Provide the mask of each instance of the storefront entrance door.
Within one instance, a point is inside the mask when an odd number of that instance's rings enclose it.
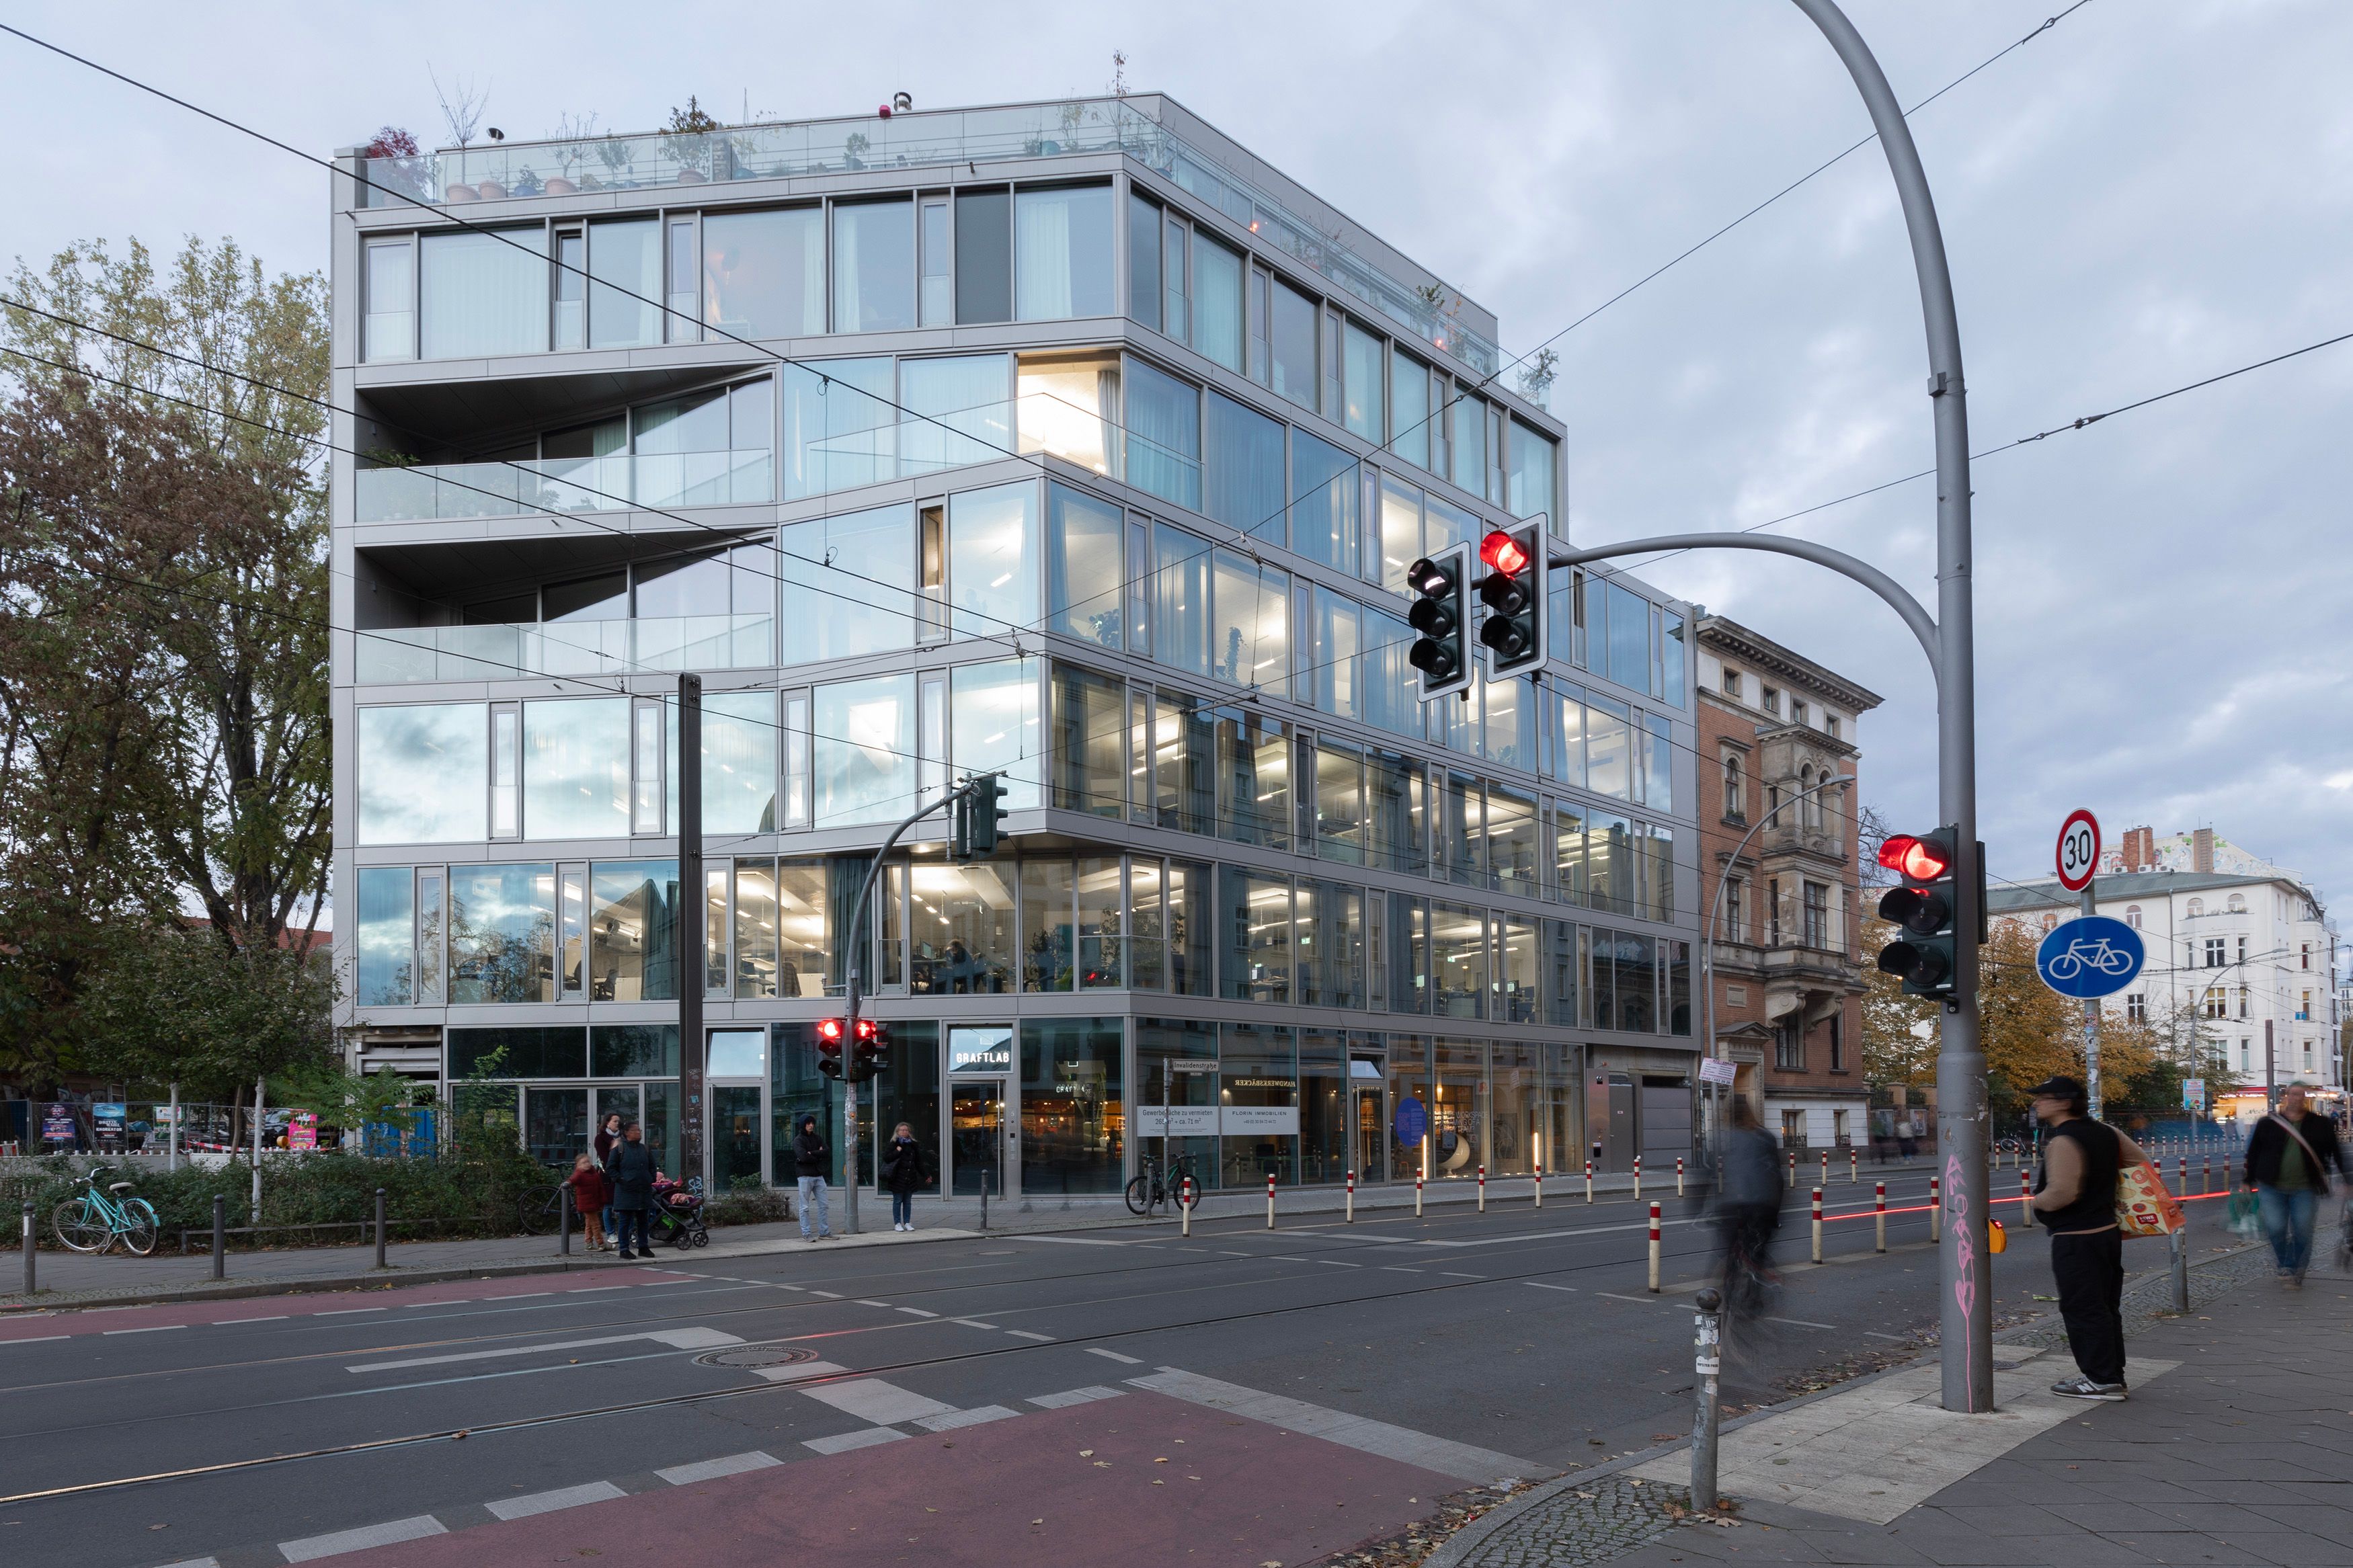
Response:
[[[1350,1121],[1353,1129],[1352,1162],[1361,1184],[1387,1180],[1386,1161],[1389,1142],[1388,1121],[1385,1112],[1385,1073],[1380,1063],[1358,1058],[1351,1062],[1349,1087],[1355,1112]]]
[[[765,1104],[767,1080],[765,1029],[714,1029],[709,1033],[707,1059],[709,1118],[707,1142],[713,1194],[766,1184],[767,1123]]]
[[[951,1105],[952,1191],[958,1197],[977,1197],[985,1192],[998,1199],[1008,1195],[1006,1151],[1009,1142],[1003,1079],[977,1079],[953,1083]]]

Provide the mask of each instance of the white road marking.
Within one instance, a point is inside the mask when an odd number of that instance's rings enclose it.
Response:
[[[754,1450],[745,1453],[659,1469],[654,1474],[672,1486],[681,1486],[777,1466],[783,1462],[763,1451]]]
[[[182,1329],[190,1325],[174,1323],[102,1331],[107,1337]]]
[[[1100,1347],[1087,1347],[1087,1353],[1091,1353],[1125,1364],[1143,1364],[1140,1359],[1129,1356]]]
[[[958,1324],[993,1331],[997,1330],[997,1325],[971,1319],[960,1318],[950,1321]]]
[[[609,1481],[601,1480],[520,1497],[493,1500],[483,1506],[500,1520],[506,1521],[538,1515],[628,1496]]]
[[[956,1407],[899,1387],[882,1380],[868,1378],[802,1390],[805,1395],[878,1426],[953,1414]]]
[[[1051,1342],[1053,1337],[1028,1331],[1013,1330],[1006,1330],[1009,1335],[1042,1342]]]
[[[1360,1268],[1366,1266],[1356,1263],[1327,1259],[1315,1260],[1324,1266]]]
[[[967,1410],[955,1411],[942,1415],[917,1419],[914,1424],[934,1432],[943,1432],[1016,1417],[1021,1413],[1003,1406],[992,1405]]]
[[[909,1435],[885,1426],[866,1429],[833,1436],[805,1440],[804,1446],[823,1454],[839,1453],[903,1439]]]
[[[380,1312],[388,1310],[380,1306],[375,1306],[353,1309],[331,1310],[314,1311],[310,1315],[320,1316],[357,1315],[366,1313]]]
[[[1124,1247],[1135,1244],[1125,1241],[1104,1238],[1033,1235],[1021,1237],[1024,1242],[1050,1243],[1054,1244]]]
[[[1101,1385],[1090,1385],[1077,1389],[1030,1397],[1028,1402],[1049,1409],[1062,1408],[1121,1396],[1123,1391]]]
[[[1535,1288],[1538,1288],[1570,1293],[1577,1293],[1577,1288],[1556,1285],[1535,1281],[1528,1281]]]
[[[699,1326],[599,1337],[473,1352],[348,1365],[346,1370],[353,1373],[471,1362],[650,1340],[681,1350],[712,1348],[745,1342],[739,1337]]]
[[[1656,1297],[1633,1297],[1605,1291],[1595,1291],[1594,1294],[1608,1299],[1636,1304],[1660,1304]]]
[[[860,1299],[854,1303],[886,1310],[890,1309],[890,1303],[879,1300],[865,1299]]]
[[[1781,1317],[1768,1317],[1766,1321],[1787,1325],[1804,1327],[1811,1329],[1834,1331],[1838,1326],[1823,1323]]]
[[[1883,1333],[1876,1331],[1862,1331],[1868,1335],[1899,1342],[1909,1342],[1906,1337]]]
[[[27,1337],[1,1341],[0,1343],[26,1343],[47,1342],[67,1339],[74,1336],[65,1335],[51,1335]]]
[[[1128,1380],[1131,1384],[1363,1451],[1387,1457],[1465,1480],[1486,1482],[1542,1473],[1544,1468],[1528,1460],[1435,1436],[1354,1415],[1172,1369]]]
[[[434,1516],[425,1515],[279,1543],[279,1550],[289,1563],[299,1563],[383,1545],[387,1545],[448,1533],[446,1528]]]
[[[1441,1276],[1461,1279],[1482,1279],[1488,1277],[1482,1275],[1454,1271],[1440,1270]]]
[[[920,1309],[902,1306],[894,1309],[898,1312],[927,1319],[936,1318],[938,1314]]]
[[[754,1375],[772,1383],[790,1383],[847,1373],[850,1369],[833,1363],[819,1361],[778,1367],[754,1369]]]
[[[842,1299],[839,1293],[812,1289],[807,1293],[828,1299],[837,1300]]]
[[[214,1326],[221,1326],[258,1322],[286,1321],[288,1315],[279,1314],[215,1321]]]

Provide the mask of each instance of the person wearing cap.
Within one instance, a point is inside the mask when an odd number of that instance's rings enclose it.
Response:
[[[2057,1074],[2029,1090],[2035,1116],[2048,1131],[2031,1207],[2051,1236],[2051,1257],[2063,1321],[2081,1375],[2051,1385],[2055,1395],[2094,1401],[2126,1400],[2124,1331],[2120,1305],[2123,1282],[2122,1235],[2116,1214],[2118,1176],[2126,1164],[2141,1163],[2147,1157],[2126,1135],[2088,1117],[2085,1086],[2071,1076]]]

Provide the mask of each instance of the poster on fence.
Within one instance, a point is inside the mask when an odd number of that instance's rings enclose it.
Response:
[[[318,1120],[315,1112],[299,1111],[294,1113],[288,1132],[288,1148],[294,1150],[315,1150],[318,1146]]]
[[[90,1108],[95,1137],[102,1143],[121,1144],[124,1137],[127,1116],[127,1104],[116,1102],[93,1102]]]
[[[44,1142],[70,1143],[76,1142],[76,1129],[71,1105],[58,1103],[46,1103],[42,1109],[42,1137]]]

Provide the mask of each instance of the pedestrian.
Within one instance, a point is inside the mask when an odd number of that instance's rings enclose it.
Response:
[[[898,1124],[884,1154],[881,1173],[882,1182],[892,1194],[892,1229],[900,1232],[913,1232],[913,1195],[925,1184],[923,1153],[913,1136],[911,1124],[902,1121]]]
[[[630,1121],[624,1130],[622,1142],[614,1147],[605,1173],[610,1185],[610,1201],[617,1221],[616,1243],[619,1258],[653,1258],[649,1231],[653,1184],[659,1172],[651,1151],[643,1143],[641,1125]]]
[[[826,1173],[828,1163],[828,1147],[818,1131],[817,1117],[805,1112],[798,1121],[798,1131],[793,1143],[799,1203],[799,1222],[804,1239],[830,1239]],[[812,1237],[812,1215],[815,1220],[815,1233]]]
[[[596,1161],[600,1170],[605,1169],[613,1147],[622,1141],[623,1119],[619,1111],[607,1112],[593,1142]],[[611,1247],[615,1224],[614,1214],[609,1200],[609,1181],[606,1183],[608,1197],[601,1214],[607,1250]]]
[[[1761,1126],[1748,1098],[1736,1094],[1729,1100],[1720,1156],[1722,1175],[1715,1208],[1724,1253],[1725,1297],[1736,1311],[1751,1316],[1763,1308],[1767,1293],[1775,1279],[1770,1265],[1770,1246],[1778,1225],[1784,1184],[1778,1167],[1775,1141]]]
[[[608,1190],[605,1175],[591,1154],[585,1152],[576,1157],[573,1173],[568,1181],[575,1207],[581,1217],[585,1244],[589,1250],[603,1250],[607,1244],[601,1215],[607,1210]]]
[[[2030,1089],[2035,1116],[2047,1131],[2031,1203],[2035,1218],[2051,1232],[2051,1258],[2066,1338],[2082,1375],[2052,1384],[2054,1394],[2084,1400],[2120,1401],[2127,1397],[2123,1323],[2119,1306],[2123,1284],[2123,1236],[2116,1216],[2119,1172],[2147,1158],[2128,1136],[2088,1117],[2085,1086],[2071,1076],[2056,1075]]]
[[[2257,1193],[2262,1225],[2273,1249],[2279,1278],[2292,1289],[2301,1289],[2309,1260],[2317,1198],[2330,1190],[2329,1169],[2352,1174],[2333,1121],[2310,1110],[2305,1085],[2290,1084],[2282,1094],[2277,1110],[2257,1121],[2246,1144],[2242,1184]]]

